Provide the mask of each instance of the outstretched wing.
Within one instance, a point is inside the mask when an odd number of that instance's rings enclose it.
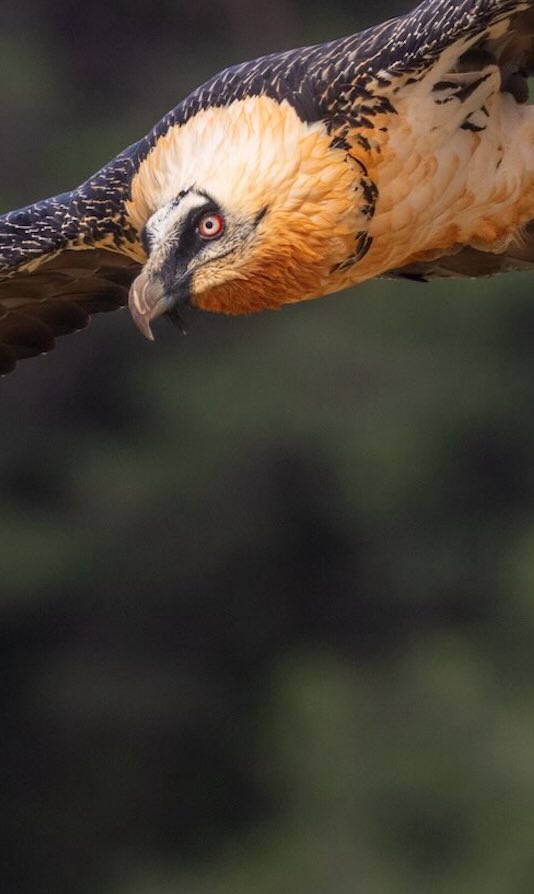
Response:
[[[147,138],[153,144],[172,126],[181,124],[201,110],[214,106],[223,106],[248,96],[265,95],[279,101],[285,100],[293,106],[302,119],[306,121],[351,119],[358,123],[370,114],[369,101],[375,97],[391,99],[402,85],[421,76],[448,52],[454,58],[455,47],[461,53],[462,44],[476,44],[478,40],[489,40],[492,35],[507,47],[506,58],[515,55],[534,68],[534,52],[531,36],[534,26],[534,0],[424,0],[414,10],[359,33],[324,43],[273,54],[233,66],[219,73],[197,89],[159,122]]]
[[[136,275],[144,257],[137,233],[129,221],[126,204],[131,179],[135,172],[137,146],[124,153],[76,190],[0,217],[0,374],[9,373],[20,359],[46,352],[53,347],[55,337],[85,327],[92,313],[114,309],[126,303],[129,285]]]
[[[391,102],[402,87],[415,83],[442,62],[453,67],[467,49],[489,46],[492,53],[527,70],[534,68],[534,50],[532,38],[534,27],[534,0],[425,0],[412,11],[354,36],[324,44],[316,49],[311,61],[311,71],[318,84],[322,81],[321,108],[324,114],[336,117],[348,116],[356,121],[372,113],[369,103],[375,97],[387,97]]]

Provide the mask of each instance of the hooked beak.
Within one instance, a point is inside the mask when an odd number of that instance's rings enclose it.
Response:
[[[143,335],[152,342],[154,338],[151,327],[151,322],[165,312],[167,308],[166,296],[162,283],[158,280],[152,279],[143,271],[134,281],[130,289],[128,305],[134,322]]]
[[[151,277],[144,271],[133,281],[129,294],[129,308],[134,322],[143,335],[149,340],[154,341],[154,337],[151,327],[151,323],[163,314],[168,313],[172,315],[174,306],[181,299],[189,299],[189,290],[187,284],[183,294],[172,294],[166,290],[163,281],[157,277]]]

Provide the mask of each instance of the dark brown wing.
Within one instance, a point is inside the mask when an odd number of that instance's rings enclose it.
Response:
[[[420,261],[399,269],[389,271],[385,278],[403,278],[418,281],[427,281],[438,278],[474,278],[491,276],[502,273],[534,271],[534,225],[532,221],[525,229],[521,237],[513,241],[503,253],[484,252],[470,247],[464,247],[453,253],[439,257],[431,261]]]
[[[41,263],[34,272],[21,271],[11,278],[0,281],[0,374],[11,372],[19,360],[45,353],[53,348],[56,337],[85,328],[92,313],[115,310],[127,302],[129,286],[141,267],[126,256],[100,249],[86,251],[67,250]]]
[[[40,202],[26,208],[0,216],[0,375],[10,372],[19,360],[52,350],[56,336],[84,328],[92,313],[117,309],[127,302],[129,286],[139,271],[144,255],[137,233],[129,221],[126,206],[131,179],[136,169],[136,156],[135,147],[125,152],[75,191]]]

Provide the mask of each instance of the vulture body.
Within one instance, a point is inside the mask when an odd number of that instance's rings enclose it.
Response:
[[[193,92],[141,139],[75,190],[0,216],[0,373],[10,372],[19,360],[51,350],[55,337],[84,327],[94,312],[114,309],[128,302],[134,320],[144,334],[152,338],[152,322],[162,314],[178,317],[182,304],[229,314],[249,313],[327,294],[373,277],[396,276],[424,280],[437,276],[480,276],[531,268],[534,263],[534,108],[528,104],[528,78],[534,69],[534,0],[426,0],[413,11],[357,35],[265,57],[227,69]]]

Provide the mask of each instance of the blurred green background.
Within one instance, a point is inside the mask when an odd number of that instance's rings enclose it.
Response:
[[[418,284],[375,282],[343,295],[240,321],[194,315],[187,339],[160,325],[156,347],[143,341],[125,313],[96,319],[88,332],[62,341],[51,356],[26,363],[0,385],[0,723],[2,890],[23,894],[405,894],[528,894],[534,877],[534,294],[528,276],[473,283]],[[240,0],[117,0],[76,5],[68,0],[3,0],[0,10],[1,202],[5,210],[72,187],[138,137],[193,87],[226,64],[272,50],[347,34],[404,8],[397,1],[359,10],[353,0],[271,0],[263,5]]]

